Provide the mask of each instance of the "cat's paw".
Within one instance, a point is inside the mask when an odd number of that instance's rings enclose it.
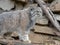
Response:
[[[30,40],[28,35],[24,35],[21,39],[23,41],[29,43],[31,43],[31,40]]]

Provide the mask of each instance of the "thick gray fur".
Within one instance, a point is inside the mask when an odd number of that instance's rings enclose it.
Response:
[[[19,10],[7,12],[3,12],[5,13],[0,14],[0,35],[2,35],[7,32],[12,32],[16,31],[18,34],[21,40],[26,41],[30,41],[28,35],[30,31],[31,27],[32,29],[35,24],[35,22],[38,16],[39,17],[41,14],[42,16],[42,11],[40,7],[31,7],[23,10]]]

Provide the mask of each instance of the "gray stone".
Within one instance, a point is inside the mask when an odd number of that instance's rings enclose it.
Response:
[[[18,1],[25,2],[29,0],[16,0],[14,1]]]
[[[20,3],[15,3],[16,9],[14,10],[22,10],[23,9],[23,5]]]
[[[0,8],[0,14],[4,12],[4,10]]]
[[[54,0],[50,5],[50,9],[53,11],[60,11],[60,0]]]
[[[56,20],[60,21],[60,15],[59,14],[55,14],[54,16],[56,19]]]
[[[14,2],[9,0],[0,0],[0,8],[2,8],[4,10],[9,10],[13,8],[14,8]]]
[[[13,45],[31,45],[33,44],[27,43],[16,43]]]
[[[33,32],[41,33],[50,34],[55,35],[54,32],[55,29],[51,28],[47,26],[36,26],[34,27],[35,31]]]
[[[24,8],[33,7],[37,7],[39,5],[35,4],[26,4]]]
[[[36,23],[43,25],[48,25],[48,21],[49,21],[45,16],[41,16],[37,18],[39,19],[36,20]]]
[[[34,0],[16,0],[14,1],[25,3],[23,4],[28,3],[33,3]]]

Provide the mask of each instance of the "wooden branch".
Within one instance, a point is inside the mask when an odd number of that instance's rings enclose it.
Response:
[[[40,5],[42,9],[46,14],[46,15],[51,22],[54,26],[54,28],[55,26],[57,30],[60,31],[60,26],[56,19],[54,18],[54,14],[52,12],[49,8],[49,6],[48,8],[43,0],[36,0],[36,2]]]

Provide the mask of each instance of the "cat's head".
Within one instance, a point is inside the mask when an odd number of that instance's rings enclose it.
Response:
[[[42,9],[39,7],[31,7],[30,10],[30,15],[33,17],[31,18],[35,17],[33,18],[40,17],[42,16]]]

